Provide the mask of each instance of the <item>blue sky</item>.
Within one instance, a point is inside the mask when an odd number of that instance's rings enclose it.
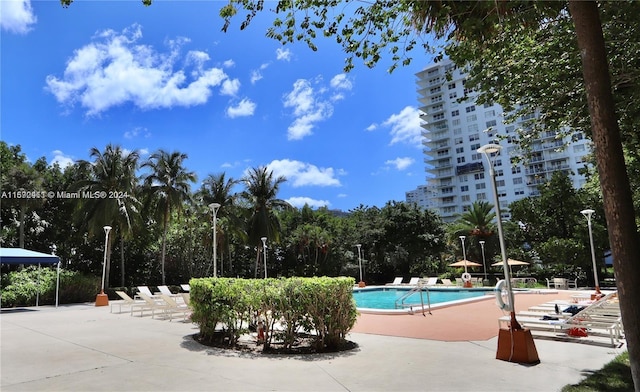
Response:
[[[314,208],[322,206],[346,211],[360,206],[382,206],[389,200],[404,201],[406,192],[426,182],[425,177],[414,74],[432,62],[432,56],[415,51],[411,66],[397,68],[391,75],[385,72],[389,64],[384,61],[372,70],[355,60],[356,68],[347,74],[343,73],[345,55],[334,41],[319,39],[316,53],[303,44],[283,45],[264,36],[273,14],[258,17],[245,31],[239,31],[240,18],[236,19],[227,33],[220,32],[223,22],[217,14],[224,1],[157,1],[150,7],[143,7],[140,1],[76,1],[66,10],[56,1],[1,0],[1,139],[12,145],[19,144],[32,162],[44,155],[49,163],[58,162],[62,165],[88,157],[90,147],[104,148],[109,142],[140,153],[143,159],[157,149],[187,153],[186,166],[198,175],[197,189],[206,175],[225,172],[227,176],[240,179],[249,167],[266,166],[289,180],[282,185],[279,197],[300,208],[305,202]]]

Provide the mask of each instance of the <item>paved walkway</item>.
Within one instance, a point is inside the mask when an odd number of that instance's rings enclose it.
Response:
[[[461,307],[442,309],[432,315],[386,316],[361,315],[349,339],[359,344],[357,349],[341,353],[287,357],[258,354],[242,354],[198,345],[191,336],[198,331],[194,324],[109,313],[109,308],[83,304],[55,308],[46,306],[18,311],[3,311],[0,317],[0,388],[4,391],[320,391],[557,391],[566,384],[578,382],[587,374],[600,368],[623,350],[547,340],[535,340],[541,363],[531,366],[496,360],[497,313],[489,310],[494,301],[487,301],[487,309],[480,318]],[[447,326],[459,325],[464,326],[448,341],[430,339],[444,339]],[[491,336],[474,334],[486,320],[491,321]],[[382,325],[394,325],[396,335],[405,330],[408,337],[381,336],[392,332],[383,330]],[[412,331],[414,323],[427,335],[416,336]],[[426,334],[428,330],[442,331],[432,336]],[[374,321],[372,329],[367,326],[370,320]]]

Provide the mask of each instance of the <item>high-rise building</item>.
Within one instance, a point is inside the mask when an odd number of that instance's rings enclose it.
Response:
[[[483,145],[495,142],[503,147],[495,162],[496,181],[503,219],[511,218],[507,205],[517,200],[538,194],[537,186],[549,180],[554,171],[563,171],[570,174],[574,187],[580,188],[586,180],[579,170],[586,165],[585,156],[590,153],[590,142],[580,133],[571,134],[571,142],[558,136],[558,132],[549,130],[532,143],[532,149],[526,160],[516,163],[512,158],[521,153],[512,140],[517,137],[516,130],[534,117],[522,118],[511,124],[504,124],[502,106],[495,104],[476,105],[477,93],[465,87],[465,73],[449,60],[444,60],[428,67],[416,74],[423,130],[424,159],[427,175],[427,184],[405,194],[408,201],[416,203],[425,208],[433,209],[446,221],[453,221],[460,214],[468,210],[474,201],[485,200],[493,204],[492,188],[486,158],[476,150]]]

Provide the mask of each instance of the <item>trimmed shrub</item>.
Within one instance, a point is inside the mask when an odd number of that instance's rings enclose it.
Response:
[[[262,348],[267,351],[275,334],[282,340],[285,348],[290,348],[302,332],[316,336],[315,351],[336,350],[345,341],[346,335],[355,324],[357,313],[352,291],[355,282],[353,278],[341,277],[337,278],[321,277],[320,278],[244,279],[214,278],[193,279],[190,281],[191,291],[192,321],[199,325],[201,338],[209,341],[234,345],[250,325],[256,325],[259,320],[263,322],[267,330],[267,337]],[[283,326],[283,330],[274,331],[276,322]]]

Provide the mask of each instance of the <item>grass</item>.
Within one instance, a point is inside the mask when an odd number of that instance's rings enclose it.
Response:
[[[603,367],[603,368],[595,372],[591,373],[588,377],[578,384],[570,385],[565,386],[561,391],[564,392],[622,392],[633,391],[634,387],[631,372],[628,352],[625,351]]]

